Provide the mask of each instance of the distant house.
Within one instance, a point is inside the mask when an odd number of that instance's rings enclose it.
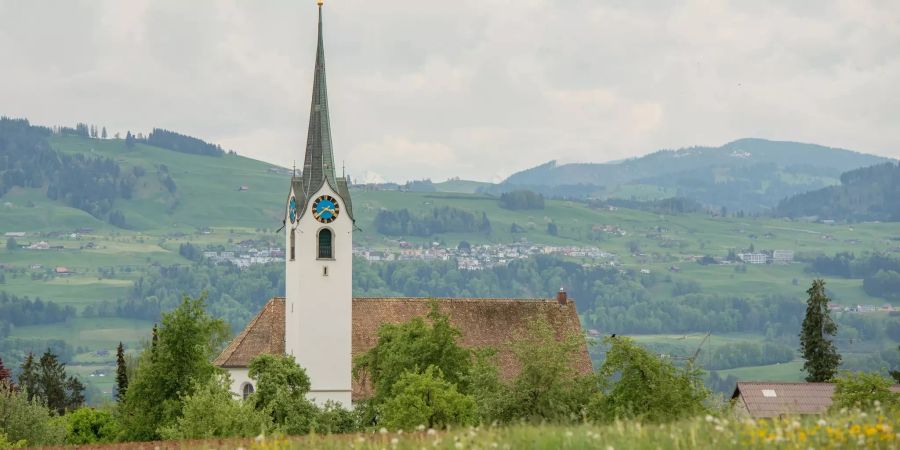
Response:
[[[738,258],[745,263],[752,264],[765,264],[768,258],[766,254],[762,253],[738,253]]]
[[[787,264],[793,262],[794,258],[794,252],[790,250],[774,250],[772,257],[773,263],[780,264]]]
[[[738,382],[732,395],[733,407],[737,415],[755,419],[777,417],[784,415],[808,415],[825,413],[831,405],[836,384],[832,383],[780,382]],[[900,393],[900,385],[893,385],[892,391]]]
[[[19,237],[24,237],[26,236],[26,232],[5,232],[4,235],[6,237],[12,237],[14,238]]]
[[[245,185],[241,185],[238,189],[238,191],[247,191],[249,190],[249,186]]]
[[[36,250],[46,250],[50,249],[50,244],[45,241],[39,241],[41,242],[34,243],[30,245],[26,248]]]
[[[69,275],[74,273],[75,272],[66,267],[60,266],[55,268],[55,273],[59,275]]]

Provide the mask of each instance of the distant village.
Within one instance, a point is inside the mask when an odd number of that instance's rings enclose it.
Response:
[[[373,248],[365,246],[354,246],[353,255],[372,263],[399,261],[455,261],[459,270],[477,271],[506,266],[511,262],[539,255],[552,255],[577,259],[587,266],[621,267],[615,254],[593,246],[558,246],[532,243],[524,240],[509,244],[471,244],[463,242],[456,246],[447,246],[439,242],[423,245],[400,240],[390,240],[386,248]],[[255,265],[282,261],[286,255],[284,249],[263,241],[245,240],[234,244],[226,249],[202,251],[202,259],[214,264],[231,264],[242,269]],[[723,265],[744,264],[753,265],[794,263],[795,253],[791,250],[754,251],[734,253],[724,257],[715,257],[696,255],[684,257],[683,262]],[[46,240],[81,240],[82,234],[89,234],[94,231],[88,227],[69,232],[53,232],[36,235],[37,240],[28,240],[29,232],[4,232],[4,238],[17,239],[20,250],[37,251],[47,251],[73,249],[59,244],[51,244]],[[866,313],[887,313],[900,310],[889,305],[856,305],[850,306],[833,304],[828,307],[835,312]],[[63,266],[48,267],[35,263],[27,266],[31,270],[49,273],[57,277],[75,276],[78,270]],[[89,249],[97,247],[93,241],[79,243],[78,249]],[[602,231],[625,235],[624,231],[617,228],[609,228]],[[646,276],[652,273],[650,268],[639,268],[639,273]],[[11,266],[0,264],[0,270],[15,269]],[[677,266],[670,266],[669,272],[681,272]],[[639,257],[645,254],[634,254]]]

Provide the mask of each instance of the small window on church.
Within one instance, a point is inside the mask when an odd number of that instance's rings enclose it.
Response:
[[[290,259],[291,261],[295,260],[295,235],[296,231],[292,229],[291,231],[290,238]]]
[[[319,230],[318,239],[318,259],[333,259],[333,246],[332,231],[326,228]]]
[[[250,383],[244,383],[242,387],[242,398],[245,400],[252,394],[254,393],[254,388],[252,384]]]

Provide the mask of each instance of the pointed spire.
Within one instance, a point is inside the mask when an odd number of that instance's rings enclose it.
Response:
[[[318,0],[318,38],[308,135],[304,163],[302,170],[302,186],[303,196],[306,200],[327,182],[333,189],[337,189],[337,184],[333,159],[333,155],[327,93],[322,17],[322,0]]]

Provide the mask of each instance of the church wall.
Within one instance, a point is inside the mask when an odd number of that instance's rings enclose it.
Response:
[[[245,383],[252,383],[255,390],[256,386],[250,378],[248,373],[250,369],[246,368],[228,368],[227,371],[231,379],[231,384],[230,391],[234,394],[238,396],[238,398],[242,398],[242,389]]]
[[[352,238],[353,224],[342,198],[326,184],[312,199],[322,195],[330,195],[339,201],[340,211],[334,223],[322,224],[316,220],[311,212],[312,200],[306,205],[295,231],[296,259],[286,264],[285,349],[308,373],[312,387],[310,396],[320,404],[327,400],[334,400],[350,408],[352,359],[351,354],[352,326]],[[318,231],[323,228],[330,228],[334,234],[333,247],[333,260],[318,260]],[[286,257],[290,258],[290,248]]]

